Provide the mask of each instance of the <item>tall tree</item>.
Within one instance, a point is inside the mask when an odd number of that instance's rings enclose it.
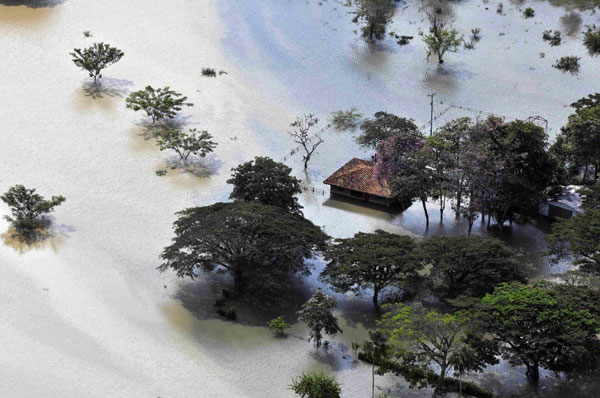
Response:
[[[405,199],[417,198],[421,200],[425,214],[427,228],[429,224],[429,217],[426,205],[427,200],[436,187],[435,172],[430,166],[432,155],[432,150],[426,144],[424,137],[417,131],[410,131],[384,140],[379,144],[377,152],[377,159],[374,169],[374,177],[383,183],[387,183],[393,193]]]
[[[143,110],[152,120],[152,124],[166,118],[173,119],[184,106],[190,107],[194,104],[186,102],[188,98],[179,93],[167,87],[155,89],[149,85],[145,89],[133,92],[126,98],[126,107],[135,111]]]
[[[555,287],[546,283],[527,285],[514,283],[499,285],[492,294],[486,295],[476,307],[474,315],[483,331],[498,344],[497,348],[503,359],[507,360],[514,365],[524,365],[527,369],[527,377],[534,382],[539,379],[539,369],[544,368],[556,372],[595,368],[600,356],[600,341],[597,337],[600,327],[598,309],[600,295],[587,288],[565,285]]]
[[[54,208],[62,203],[66,200],[63,196],[53,196],[48,200],[36,193],[36,189],[28,189],[21,185],[15,185],[2,195],[0,199],[8,205],[11,211],[12,217],[4,216],[8,221],[12,223],[17,233],[23,237],[30,238],[39,229],[44,227],[45,223],[40,218],[54,210]]]
[[[189,276],[194,279],[199,271],[209,272],[214,271],[229,273],[233,277],[236,289],[257,288],[264,291],[272,290],[284,285],[284,277],[291,273],[307,274],[309,270],[304,259],[312,257],[316,251],[325,249],[328,238],[321,229],[302,217],[279,207],[265,205],[257,202],[235,202],[231,203],[217,203],[209,206],[189,208],[178,213],[179,218],[174,222],[175,236],[172,244],[163,250],[161,257],[164,262],[158,269],[162,272],[172,268],[179,277]]]
[[[437,236],[425,241],[421,248],[421,256],[424,263],[431,266],[429,279],[433,292],[442,299],[451,299],[461,295],[479,297],[492,292],[495,286],[502,282],[519,281],[525,281],[525,275],[521,269],[522,265],[515,261],[515,252],[498,239],[474,236],[469,238],[462,236],[445,237]]]
[[[559,136],[561,140],[565,142],[561,147],[566,149],[569,157],[576,167],[585,167],[584,182],[588,173],[588,168],[591,166],[594,170],[593,180],[597,183],[600,170],[600,105],[595,105],[594,98],[592,95],[590,99],[582,99],[572,105],[578,108],[569,118],[568,123],[562,128]]]
[[[579,266],[581,270],[600,275],[600,210],[589,210],[582,214],[577,215],[569,219],[560,220],[553,225],[552,233],[545,236],[549,246],[548,251],[554,262],[573,256],[575,265]]]
[[[330,245],[323,255],[328,264],[321,274],[321,278],[332,285],[338,293],[351,291],[359,294],[363,289],[373,289],[373,294],[372,298],[374,307],[379,310],[379,296],[382,290],[391,285],[400,286],[412,278],[416,278],[419,267],[414,255],[416,245],[412,238],[389,233],[378,229],[373,233],[358,232],[353,238],[336,239],[336,244]]]
[[[282,163],[276,162],[270,158],[266,157],[255,157],[254,161],[249,161],[234,168],[232,176],[226,183],[234,185],[233,190],[229,197],[231,199],[249,201],[258,201],[265,204],[284,208],[293,213],[301,214],[302,206],[299,205],[298,200],[295,195],[301,193],[301,189],[300,180],[295,177],[290,175],[292,170],[291,168]]]
[[[353,23],[363,23],[361,29],[363,38],[373,39],[384,40],[387,26],[391,21],[395,11],[393,4],[394,0],[351,0],[347,3],[353,5],[355,9]]]
[[[123,51],[102,42],[98,43],[94,43],[92,46],[82,50],[77,48],[70,54],[73,58],[72,61],[80,68],[88,72],[89,76],[93,78],[95,84],[100,77],[102,77],[101,73],[106,67],[119,61],[124,55]]]
[[[318,134],[310,135],[311,128],[318,124],[318,119],[311,114],[307,114],[296,118],[294,122],[289,125],[294,129],[288,132],[293,141],[301,146],[304,151],[303,157],[304,165],[304,169],[306,170],[309,162],[318,146],[323,143],[323,139]]]
[[[316,293],[307,301],[297,313],[300,321],[305,322],[310,330],[310,339],[314,340],[316,345],[317,349],[320,347],[323,336],[323,332],[333,337],[339,332],[343,332],[338,325],[338,321],[332,311],[337,307],[337,302],[330,296],[322,292],[319,288]]]
[[[412,119],[408,119],[385,112],[380,111],[375,113],[373,118],[364,120],[360,126],[361,134],[356,137],[356,141],[361,147],[365,148],[376,149],[382,141],[395,136],[418,134],[419,130]]]
[[[434,169],[436,170],[438,185],[438,189],[440,193],[440,202],[443,202],[443,192],[445,188],[450,192],[455,201],[455,208],[456,216],[459,216],[465,188],[467,174],[465,172],[463,157],[465,150],[471,124],[471,118],[464,117],[452,120],[435,131],[433,135],[427,138],[428,143],[435,154],[435,162]],[[440,203],[441,214],[440,217],[443,218],[443,210],[445,204]]]

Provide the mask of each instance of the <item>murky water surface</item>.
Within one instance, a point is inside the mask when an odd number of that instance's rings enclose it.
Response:
[[[567,119],[570,103],[600,86],[600,59],[588,58],[580,42],[583,25],[600,22],[591,2],[506,2],[502,16],[496,13],[496,3],[481,1],[454,2],[457,29],[466,35],[479,26],[482,38],[474,50],[447,55],[443,69],[428,61],[418,32],[427,29],[415,1],[399,3],[391,31],[416,37],[405,47],[388,38],[378,45],[365,43],[356,33],[347,9],[335,0],[189,1],[120,1],[0,0],[0,46],[6,56],[0,59],[3,90],[0,106],[3,111],[0,192],[17,182],[36,187],[45,195],[64,194],[68,200],[56,211],[51,238],[28,248],[15,241],[6,222],[0,221],[0,263],[5,287],[0,297],[6,320],[0,327],[6,350],[0,357],[0,374],[4,375],[0,395],[8,397],[152,396],[173,397],[293,397],[287,387],[291,378],[311,368],[333,371],[344,386],[344,398],[370,397],[370,368],[352,359],[350,343],[362,341],[374,321],[369,300],[336,294],[343,333],[332,340],[332,350],[318,353],[307,343],[304,325],[294,324],[287,339],[274,338],[264,324],[280,313],[292,320],[296,309],[320,283],[315,276],[298,281],[293,301],[283,308],[265,309],[238,304],[239,320],[232,324],[217,317],[212,304],[229,281],[214,276],[191,282],[155,272],[160,251],[169,242],[174,212],[185,207],[227,200],[231,188],[225,183],[233,166],[261,154],[281,160],[294,146],[285,130],[297,114],[312,112],[325,124],[330,112],[355,106],[368,116],[381,109],[414,119],[422,126],[429,118],[428,94],[435,92],[435,115],[444,111],[433,127],[457,116],[485,117],[485,113],[458,108],[467,107],[516,119],[539,114],[548,120],[548,133],[552,138]],[[400,213],[330,199],[322,181],[350,158],[371,156],[354,145],[352,134],[328,131],[306,174],[297,155],[287,161],[309,189],[301,197],[305,215],[335,238],[380,229],[421,238],[429,234],[465,234],[466,226],[447,209],[441,221],[436,203],[430,203],[431,227],[426,232],[420,204]],[[196,106],[182,112],[177,123],[209,130],[220,144],[213,155],[182,168],[172,155],[159,152],[144,118],[124,108],[125,95],[148,84],[167,85],[185,93]],[[501,364],[476,379],[502,397],[591,397],[599,395],[598,375],[584,375],[572,381],[546,373],[536,390],[526,385],[524,370]],[[532,225],[515,224],[504,233],[476,222],[473,233],[500,237],[523,253],[522,259],[539,278],[567,269],[567,265],[551,267],[538,255],[549,227],[543,220]],[[123,61],[107,69],[101,88],[93,87],[70,62],[67,52],[95,41],[107,41],[125,50]],[[377,377],[377,384],[404,397],[431,397],[431,390],[410,390],[400,377]],[[562,55],[582,56],[579,76],[560,73],[550,65]],[[543,29],[562,30],[564,44],[553,48],[541,40]],[[200,69],[207,66],[229,73],[213,79],[201,78]],[[536,18],[523,19],[522,10],[529,5],[536,10]],[[83,30],[91,30],[93,38],[83,38]],[[315,260],[315,275],[324,266]],[[167,170],[166,176],[157,177],[156,170]]]

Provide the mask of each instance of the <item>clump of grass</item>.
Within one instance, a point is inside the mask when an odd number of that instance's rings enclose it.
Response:
[[[165,169],[159,169],[161,170],[157,170],[156,173],[157,176],[165,176],[167,174],[167,170]]]
[[[202,76],[211,77],[216,77],[217,75],[217,73],[215,69],[211,68],[203,68],[202,71]]]
[[[480,28],[472,28],[471,31],[471,40],[475,42],[477,42],[481,39],[480,32],[481,32]]]
[[[552,34],[552,30],[547,30],[543,32],[543,40],[549,42],[551,46],[557,46],[561,44],[561,35],[560,31],[556,31]]]
[[[218,72],[219,76],[224,74],[226,75],[229,73],[225,72],[227,71],[221,70]]]
[[[584,34],[584,38],[583,43],[587,50],[590,56],[596,56],[600,54],[600,28],[598,28],[594,25],[586,25],[587,30]]]
[[[89,31],[84,31],[83,33],[84,37],[88,38],[92,36],[91,32]]]
[[[524,10],[523,14],[524,13],[525,18],[529,18],[534,17],[535,13],[535,10],[533,8],[529,7],[528,7]]]
[[[553,67],[560,70],[564,72],[569,72],[572,74],[577,74],[579,71],[580,65],[579,63],[580,57],[572,56],[565,56],[556,61]]]

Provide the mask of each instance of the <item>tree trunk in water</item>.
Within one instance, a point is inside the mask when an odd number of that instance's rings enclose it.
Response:
[[[426,219],[426,227],[428,230],[429,224],[429,219],[428,212],[426,206],[426,202],[422,197],[421,199],[423,207],[424,211],[424,212]]]
[[[374,288],[374,292],[372,300],[373,300],[373,304],[377,312],[379,312],[380,308],[378,300],[379,292],[380,291],[378,288]]]
[[[526,373],[529,380],[535,383],[539,380],[539,366],[536,364],[532,364],[530,365],[526,365],[527,367],[527,371]]]
[[[588,170],[588,165],[586,165],[584,170],[584,174],[582,179],[582,183],[586,183],[585,182],[587,176]]]
[[[374,384],[375,378],[375,374],[374,370],[375,366],[375,358],[373,354],[372,361],[372,398],[374,398],[375,397],[374,392],[374,388],[375,382]]]

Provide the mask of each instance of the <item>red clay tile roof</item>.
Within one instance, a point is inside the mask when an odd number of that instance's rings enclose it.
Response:
[[[349,189],[374,195],[391,199],[392,195],[386,184],[382,185],[373,176],[373,172],[375,163],[357,158],[353,158],[324,181],[324,184],[331,185],[338,187]]]

